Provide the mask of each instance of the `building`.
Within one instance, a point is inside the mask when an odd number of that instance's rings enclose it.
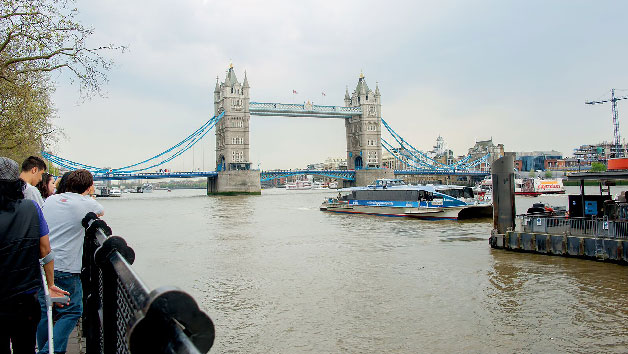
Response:
[[[582,145],[574,149],[574,159],[579,160],[589,166],[592,162],[606,162],[608,159],[613,157],[613,152],[615,149],[614,145],[610,142],[604,142],[596,144],[588,144]],[[620,147],[626,151],[626,146],[625,144]]]
[[[443,137],[439,135],[436,141],[436,145],[434,145],[432,150],[428,152],[428,156],[438,162],[444,165],[452,165],[455,161],[454,155],[452,150],[446,148],[446,144]]]
[[[551,151],[543,151],[521,152],[516,152],[515,163],[515,167],[520,171],[529,171],[546,170],[548,165],[555,169],[558,165],[558,160],[562,160],[562,153],[553,150]]]
[[[482,171],[489,171],[491,166],[494,161],[504,156],[504,144],[499,144],[495,145],[491,139],[487,140],[480,141],[476,141],[473,147],[469,148],[468,153],[469,157],[469,162],[477,161],[477,160],[482,158],[488,154],[489,155],[486,160],[481,162],[477,165],[473,167]]]
[[[323,163],[323,169],[328,170],[347,170],[347,162],[345,158],[332,157],[328,157]]]

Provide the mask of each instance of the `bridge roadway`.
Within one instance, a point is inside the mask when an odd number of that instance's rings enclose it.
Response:
[[[116,173],[98,174],[94,176],[94,180],[124,180],[147,179],[158,179],[216,177],[219,173],[215,171],[198,171],[196,172],[178,172],[156,173]],[[327,177],[351,181],[355,181],[355,170],[279,170],[275,171],[260,171],[260,177],[261,181],[266,181],[274,179],[298,175],[314,175]],[[487,176],[491,173],[483,171],[467,171],[463,170],[457,171],[453,171],[426,169],[419,169],[415,170],[394,170],[395,176],[412,175],[429,175],[452,176],[473,176],[482,177]]]

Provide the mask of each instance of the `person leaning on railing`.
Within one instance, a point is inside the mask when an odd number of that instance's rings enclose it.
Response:
[[[0,157],[0,353],[10,353],[12,348],[14,354],[35,352],[35,335],[37,323],[40,317],[40,310],[36,295],[42,284],[39,259],[51,260],[43,267],[51,296],[61,297],[70,293],[55,286],[53,274],[54,263],[49,241],[47,224],[37,203],[31,200],[25,200],[23,191],[26,183],[19,178],[19,165],[11,159]]]
[[[99,216],[104,214],[103,206],[87,195],[93,186],[93,176],[88,170],[80,169],[69,173],[62,187],[62,193],[52,195],[44,202],[43,213],[50,228],[50,244],[56,255],[56,262],[54,268],[54,275],[56,283],[72,293],[73,295],[68,306],[55,309],[57,320],[52,331],[56,352],[65,352],[69,336],[76,325],[83,311],[82,302],[82,286],[80,277],[84,236],[84,229],[82,225],[82,220],[88,212],[92,212]],[[41,310],[41,318],[37,331],[37,344],[39,348],[39,353],[47,353],[48,343],[46,303],[43,292],[39,292],[39,299]]]

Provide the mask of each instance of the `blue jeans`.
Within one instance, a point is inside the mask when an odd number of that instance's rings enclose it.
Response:
[[[53,306],[53,319],[56,319],[53,329],[54,348],[56,352],[65,352],[67,347],[68,339],[71,333],[76,326],[79,318],[81,317],[83,309],[82,297],[82,285],[79,274],[68,273],[54,270],[55,285],[64,290],[70,292],[70,304],[63,307]],[[48,343],[48,329],[47,310],[43,290],[41,290],[38,295],[41,311],[41,319],[37,328],[37,342],[39,353],[48,353],[49,348]]]

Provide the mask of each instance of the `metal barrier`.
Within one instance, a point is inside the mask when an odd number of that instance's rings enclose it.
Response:
[[[518,224],[523,232],[558,234],[563,234],[573,236],[587,236],[609,238],[613,238],[628,239],[628,221],[609,220],[606,218],[597,218],[593,219],[581,218],[555,217],[540,215],[532,215],[526,214],[517,216]]]
[[[83,225],[86,229],[81,277],[83,285],[83,334],[86,338],[86,354],[97,353],[207,353],[213,344],[215,335],[214,326],[208,315],[201,311],[193,298],[188,294],[175,287],[162,287],[150,291],[131,267],[136,255],[121,236],[111,236],[111,230],[104,221],[97,218],[95,214],[89,212],[83,221]]]

